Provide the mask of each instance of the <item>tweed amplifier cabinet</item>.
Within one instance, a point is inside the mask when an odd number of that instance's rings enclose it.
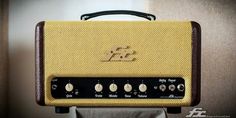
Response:
[[[63,112],[68,111],[67,107],[73,106],[86,107],[167,107],[169,110],[174,109],[178,111],[181,106],[193,106],[198,104],[200,100],[200,82],[201,46],[200,25],[192,21],[87,21],[44,21],[37,24],[36,29],[36,95],[37,103],[41,105],[56,106],[56,112]]]

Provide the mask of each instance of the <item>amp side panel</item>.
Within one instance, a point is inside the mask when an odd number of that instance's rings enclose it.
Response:
[[[43,61],[44,59],[44,55],[43,57],[44,53],[43,54],[44,50],[43,46],[44,38],[44,26],[45,22],[43,21],[41,22],[40,22],[36,25],[35,34],[35,62],[36,60],[35,65],[36,63],[35,68],[35,73],[36,79],[35,83],[36,89],[35,87],[36,91],[36,100],[39,105],[45,105],[44,94],[44,65]]]
[[[201,95],[200,96],[201,92],[201,29],[200,25],[196,22],[192,21],[191,23],[192,27],[192,95],[191,106],[195,106],[199,104]]]

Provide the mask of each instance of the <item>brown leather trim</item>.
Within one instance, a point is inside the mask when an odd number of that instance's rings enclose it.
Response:
[[[199,24],[197,22],[191,21],[192,27],[192,95],[191,106],[197,106],[195,105],[199,104],[201,96],[201,28]]]
[[[43,21],[41,22],[40,22],[36,25],[35,34],[35,55],[36,53],[35,58],[36,62],[35,69],[36,73],[35,71],[36,81],[35,80],[36,87],[36,102],[40,105],[45,105],[44,94],[44,63],[43,64],[44,56],[44,48],[43,44],[44,38],[44,26],[45,22]]]

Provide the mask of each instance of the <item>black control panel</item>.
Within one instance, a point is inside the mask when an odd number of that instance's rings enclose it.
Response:
[[[185,83],[183,78],[175,77],[176,78],[158,77],[57,77],[51,80],[51,93],[54,98],[59,99],[81,99],[79,98],[88,99],[97,99],[95,98],[102,99],[100,98],[107,99],[116,99],[120,98],[124,99],[145,99],[149,98],[168,99],[182,99],[185,94]]]

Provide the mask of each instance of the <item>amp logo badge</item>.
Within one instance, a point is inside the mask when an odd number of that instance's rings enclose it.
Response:
[[[135,58],[131,56],[136,52],[130,49],[129,50],[129,46],[115,46],[111,48],[110,50],[106,51],[104,56],[101,60],[102,62],[117,61],[134,61],[135,59]]]

